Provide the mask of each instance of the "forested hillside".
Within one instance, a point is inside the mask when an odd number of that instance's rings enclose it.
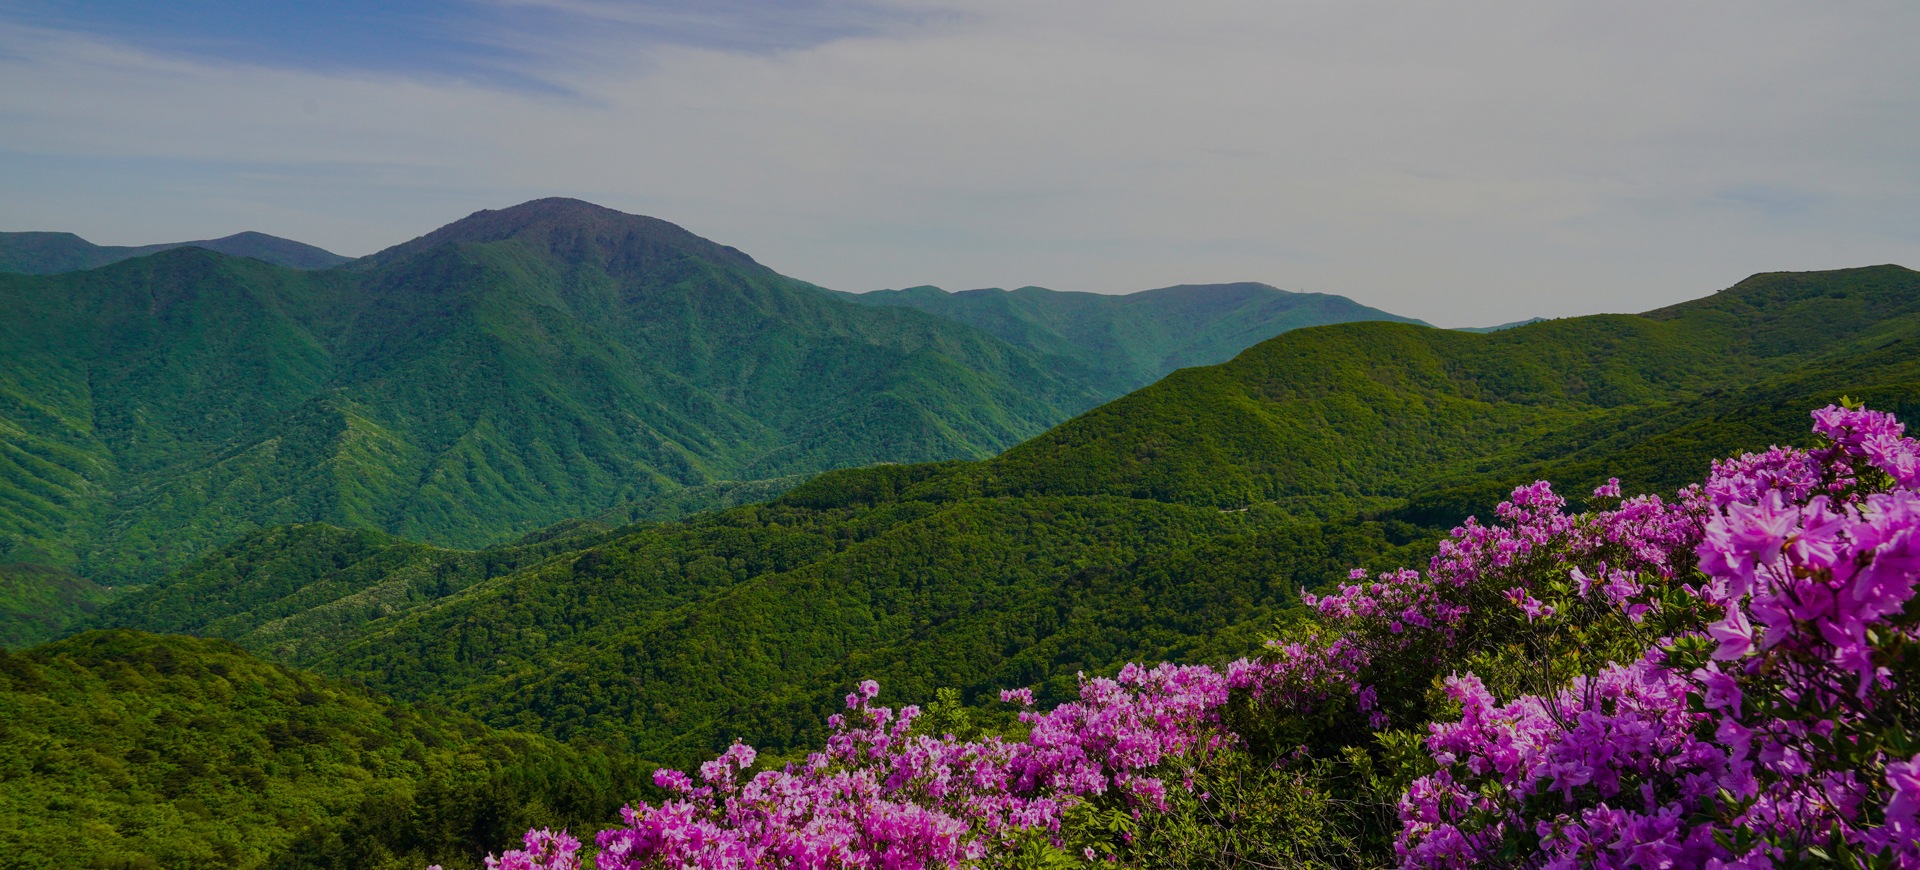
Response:
[[[975,326],[1013,344],[1032,351],[1073,359],[1110,376],[1122,392],[1144,386],[1177,369],[1225,362],[1250,346],[1293,329],[1354,321],[1421,323],[1329,294],[1287,292],[1258,282],[1208,285],[1182,285],[1121,295],[1053,291],[1033,286],[1009,291],[993,288],[950,293],[931,286],[844,295],[863,305],[909,307]]]
[[[530,826],[568,826],[581,831],[606,822],[643,787],[640,769],[605,751],[570,748],[540,737],[495,731],[466,717],[422,711],[331,680],[253,659],[228,643],[124,632],[97,632],[0,657],[0,838],[10,868],[112,867],[422,867],[433,861],[471,867]]]

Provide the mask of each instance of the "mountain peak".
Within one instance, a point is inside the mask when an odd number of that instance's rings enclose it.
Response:
[[[233,256],[249,257],[289,268],[313,270],[328,268],[350,262],[351,258],[338,255],[316,246],[255,231],[245,231],[216,239],[185,242],[176,245],[197,247]]]
[[[423,236],[372,255],[367,260],[376,265],[451,243],[482,244],[516,239],[561,261],[575,264],[591,262],[611,272],[632,272],[656,260],[696,257],[738,267],[764,269],[743,251],[702,238],[675,224],[652,217],[630,214],[572,198],[548,197],[497,210],[480,210]]]

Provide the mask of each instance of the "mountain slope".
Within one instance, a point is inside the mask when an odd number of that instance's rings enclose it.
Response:
[[[843,295],[863,305],[909,307],[975,326],[1021,348],[1080,361],[1094,370],[1111,373],[1117,393],[1139,388],[1179,368],[1225,362],[1246,348],[1287,331],[1310,326],[1356,321],[1421,323],[1329,294],[1287,292],[1258,282],[1209,285],[1182,285],[1124,295],[1060,292],[1030,286],[1011,291],[995,288],[949,293],[931,286]]]
[[[351,258],[341,256],[311,245],[256,232],[248,231],[216,239],[128,247],[95,245],[74,234],[57,232],[28,232],[0,233],[0,271],[27,274],[52,274],[90,269],[179,247],[197,247],[233,256],[248,257],[289,268],[310,270],[328,268],[350,262]]]
[[[0,326],[0,561],[64,566],[107,586],[147,580],[260,526],[306,521],[385,530],[419,541],[473,548],[577,516],[615,512],[690,486],[785,477],[841,466],[988,457],[1099,401],[1079,370],[1010,346],[978,330],[915,311],[853,306],[667,223],[569,200],[544,200],[474,216],[340,270],[296,271],[187,246],[89,271],[47,276],[0,275],[0,301],[12,314]]]

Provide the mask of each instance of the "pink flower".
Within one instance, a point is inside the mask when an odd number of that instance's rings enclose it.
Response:
[[[1887,765],[1886,780],[1892,792],[1885,811],[1889,824],[1899,823],[1908,826],[1913,825],[1920,814],[1920,754],[1916,754],[1912,759],[1904,762],[1894,762]]]
[[[1712,654],[1713,659],[1724,661],[1739,659],[1752,651],[1755,639],[1753,629],[1744,612],[1733,606],[1729,606],[1723,619],[1707,626],[1708,633],[1719,645]]]
[[[1738,715],[1743,695],[1736,678],[1716,669],[1698,669],[1693,672],[1692,676],[1699,681],[1704,690],[1704,704],[1709,709],[1727,709],[1734,714]]]

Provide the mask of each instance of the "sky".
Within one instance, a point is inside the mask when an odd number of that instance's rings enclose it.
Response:
[[[1125,293],[1182,283],[1258,281],[1289,290],[1331,293],[1447,327],[1652,308],[1708,294],[1758,272],[1920,262],[1920,2],[1345,0],[859,0],[661,0],[251,0],[0,0],[0,231],[68,230],[99,244],[132,245],[264,231],[357,257],[406,240],[476,211],[561,195],[675,222],[793,277],[853,293],[931,283],[952,290],[992,286]]]

